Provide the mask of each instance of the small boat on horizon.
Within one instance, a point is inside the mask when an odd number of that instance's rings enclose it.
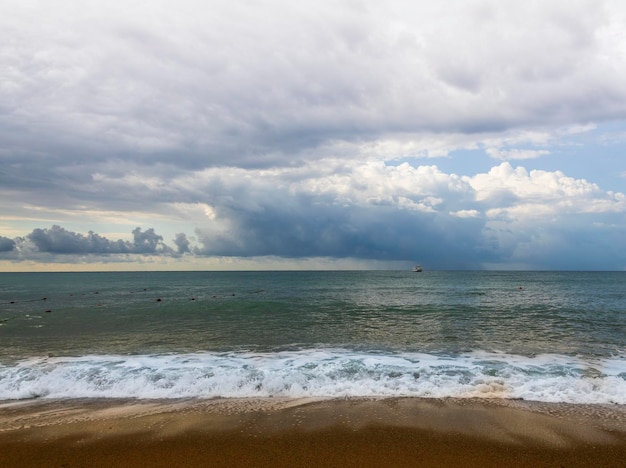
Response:
[[[421,272],[423,271],[423,267],[422,269],[421,265],[417,265],[413,267],[412,272]]]

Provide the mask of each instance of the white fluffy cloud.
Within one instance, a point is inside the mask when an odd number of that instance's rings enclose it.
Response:
[[[489,213],[495,216],[504,212],[532,218],[548,214],[569,213],[626,213],[626,200],[623,193],[602,192],[598,186],[583,179],[576,179],[565,176],[561,171],[551,172],[535,170],[529,172],[523,167],[514,168],[508,163],[503,163],[484,174],[480,174],[466,179],[475,191],[477,200],[484,202],[489,208]]]

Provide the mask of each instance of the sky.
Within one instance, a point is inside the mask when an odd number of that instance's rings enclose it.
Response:
[[[367,0],[301,1],[109,0],[0,0],[0,271],[346,269],[407,269],[419,262],[426,269],[581,270],[626,270],[626,2],[619,0],[463,0],[431,1]]]

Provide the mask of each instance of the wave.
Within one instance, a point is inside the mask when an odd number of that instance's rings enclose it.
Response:
[[[594,403],[626,404],[626,358],[594,359],[560,355],[540,355],[532,357],[478,351],[457,355],[445,355],[410,353],[368,353],[342,349],[309,349],[274,353],[253,353],[249,352],[146,355],[91,355],[76,357],[31,358],[8,365],[0,365],[0,400],[16,400],[38,398],[132,398],[145,399],[243,397],[350,397],[495,398],[583,404]]]

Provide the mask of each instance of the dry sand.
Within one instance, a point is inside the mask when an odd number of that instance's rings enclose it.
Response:
[[[504,467],[626,467],[626,407],[617,405],[575,405],[534,403],[500,400],[436,400],[409,398],[329,400],[241,399],[154,401],[86,400],[18,402],[0,404],[0,467],[156,467],[199,466],[234,467],[387,467],[394,466],[427,467]]]

